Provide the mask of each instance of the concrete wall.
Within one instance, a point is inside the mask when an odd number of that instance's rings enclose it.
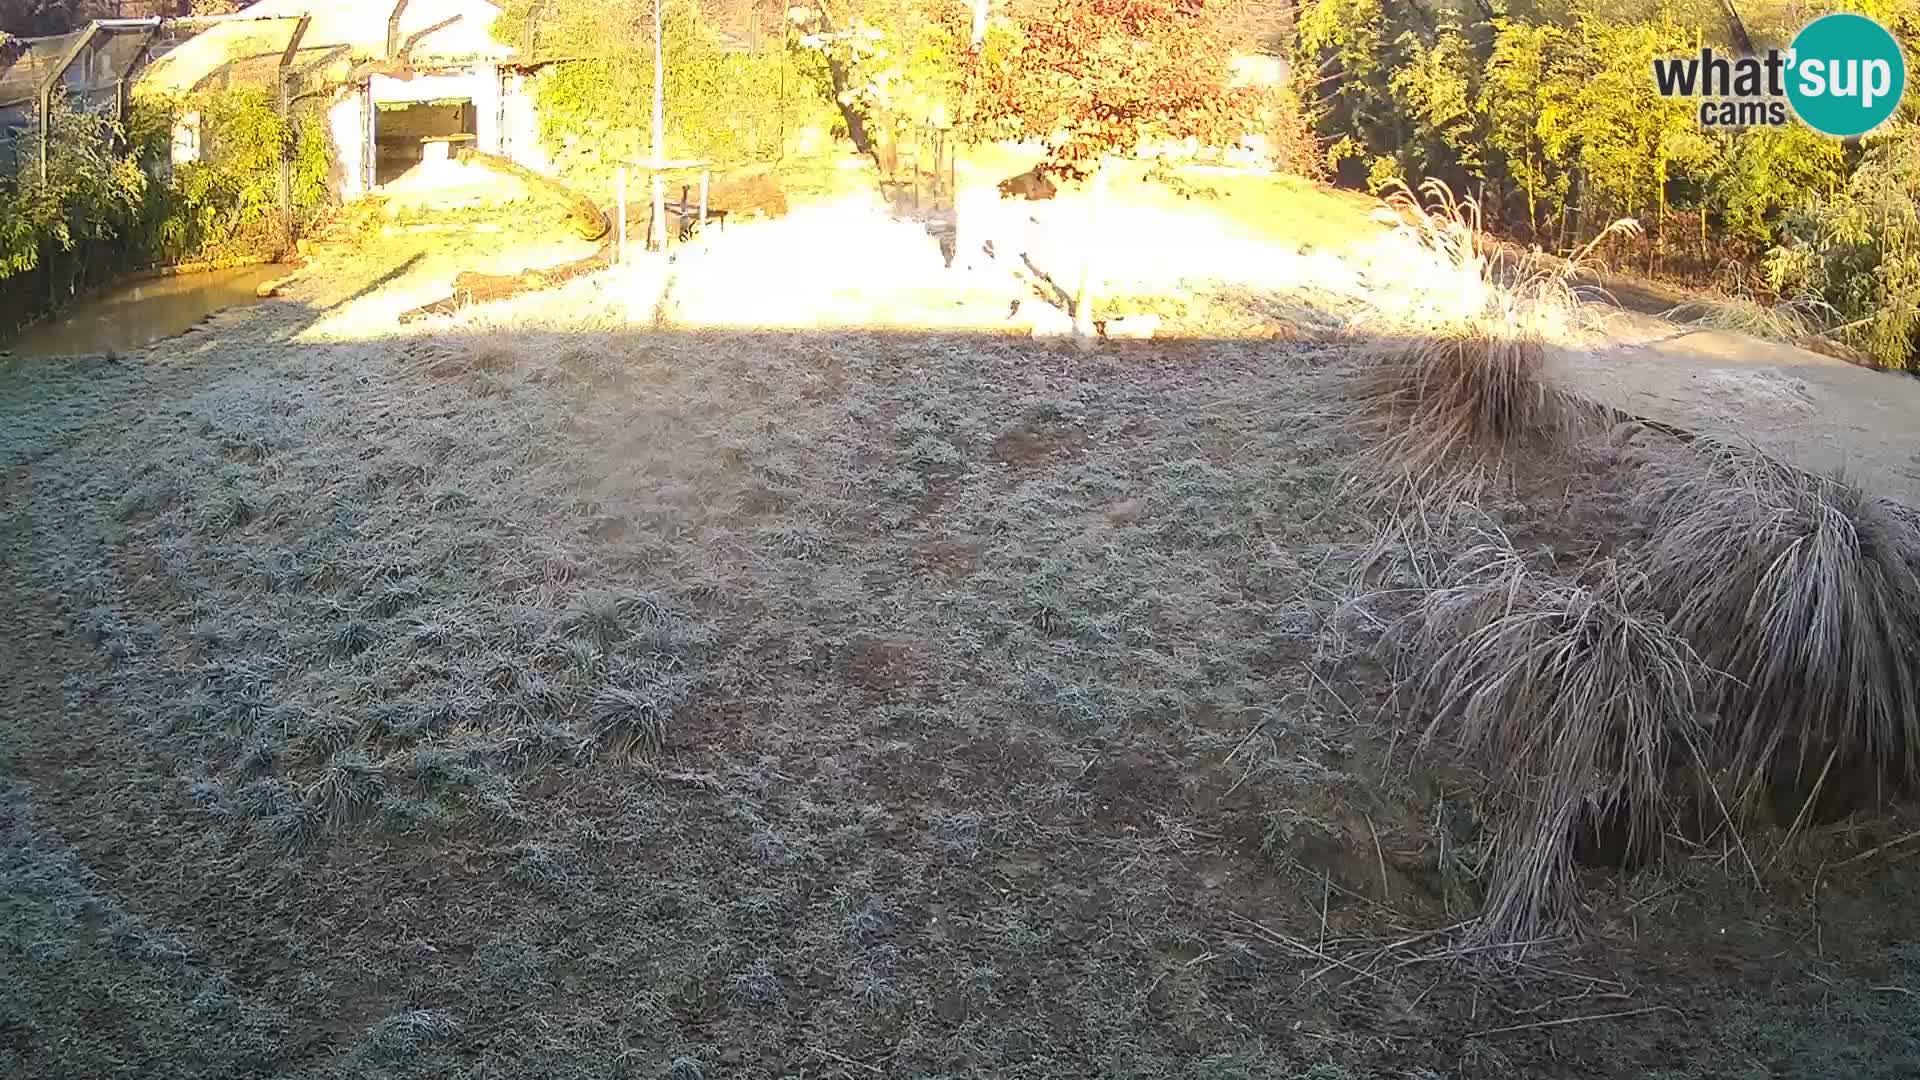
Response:
[[[332,181],[336,195],[344,202],[365,193],[365,176],[366,162],[364,92],[356,86],[341,90],[326,115],[336,163]]]
[[[541,143],[534,80],[532,76],[522,73],[506,75],[504,82],[502,145],[500,152],[517,163],[543,173],[551,173],[554,167],[551,157]]]

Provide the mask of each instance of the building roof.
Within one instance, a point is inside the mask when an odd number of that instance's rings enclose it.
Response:
[[[139,80],[141,90],[181,93],[196,89],[226,66],[269,57],[277,60],[284,52],[301,16],[309,16],[308,28],[299,44],[295,68],[325,60],[329,69],[388,59],[390,18],[399,11],[395,45],[417,68],[513,60],[517,50],[494,39],[491,29],[501,9],[486,0],[260,0],[239,12],[235,21],[214,23],[179,41],[152,62]]]

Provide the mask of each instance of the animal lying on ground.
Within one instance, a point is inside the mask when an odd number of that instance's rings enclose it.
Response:
[[[1032,169],[1001,181],[997,187],[1003,199],[1023,198],[1032,201],[1049,200],[1055,197],[1058,189],[1053,180],[1037,166]]]

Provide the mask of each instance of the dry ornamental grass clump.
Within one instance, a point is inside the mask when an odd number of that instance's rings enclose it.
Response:
[[[1802,825],[1877,802],[1920,781],[1920,524],[1897,508],[1842,480],[1810,475],[1742,445],[1705,440],[1654,455],[1640,465],[1637,504],[1649,527],[1645,543],[1566,577],[1532,566],[1496,533],[1448,564],[1388,639],[1404,662],[1413,704],[1427,720],[1424,745],[1447,744],[1485,771],[1494,788],[1494,860],[1479,934],[1490,943],[1529,940],[1570,914],[1575,864],[1590,844],[1625,864],[1655,860],[1669,835],[1704,825],[1729,838],[1758,880],[1737,830],[1771,811],[1790,841]]]
[[[1576,848],[1596,834],[1623,835],[1627,859],[1656,856],[1672,823],[1697,802],[1688,785],[1699,778],[1701,729],[1698,705],[1711,688],[1712,672],[1661,615],[1645,576],[1612,561],[1595,564],[1570,581],[1532,567],[1498,534],[1453,561],[1417,608],[1395,625],[1393,639],[1421,673],[1411,679],[1414,700],[1430,719],[1423,742],[1451,744],[1483,768],[1495,784],[1495,855],[1486,909],[1477,931],[1489,943],[1531,940],[1571,911]]]
[[[1546,367],[1548,346],[1574,337],[1583,321],[1583,304],[1572,283],[1587,254],[1609,236],[1638,227],[1629,221],[1618,222],[1565,263],[1507,256],[1483,238],[1478,204],[1456,197],[1442,182],[1429,181],[1421,187],[1431,206],[1404,186],[1386,199],[1398,231],[1432,260],[1437,280],[1369,331],[1372,339],[1357,351],[1359,369],[1349,391],[1358,403],[1360,424],[1378,439],[1355,470],[1374,491],[1469,489],[1512,450],[1549,448],[1593,423],[1593,410],[1554,382]]]
[[[1750,807],[1769,796],[1795,818],[1838,775],[1870,780],[1853,798],[1883,798],[1887,786],[1910,786],[1920,775],[1920,529],[1885,502],[1842,480],[1810,475],[1745,446],[1703,439],[1687,451],[1655,458],[1644,467],[1639,505],[1653,525],[1645,566],[1657,593],[1670,606],[1673,624],[1712,665],[1730,676],[1717,700],[1722,724],[1716,734],[1742,804]]]
[[[1832,308],[1820,301],[1788,300],[1771,305],[1763,304],[1748,295],[1720,298],[1708,298],[1683,304],[1663,313],[1662,317],[1671,321],[1742,333],[1767,340],[1795,343],[1817,335],[1834,320]]]

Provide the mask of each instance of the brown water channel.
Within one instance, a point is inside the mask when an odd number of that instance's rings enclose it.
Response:
[[[182,332],[213,312],[238,304],[257,302],[255,289],[261,283],[286,274],[289,268],[273,264],[259,265],[150,279],[128,283],[73,305],[44,322],[31,326],[12,339],[0,339],[0,351],[18,357],[41,357],[129,351]]]

